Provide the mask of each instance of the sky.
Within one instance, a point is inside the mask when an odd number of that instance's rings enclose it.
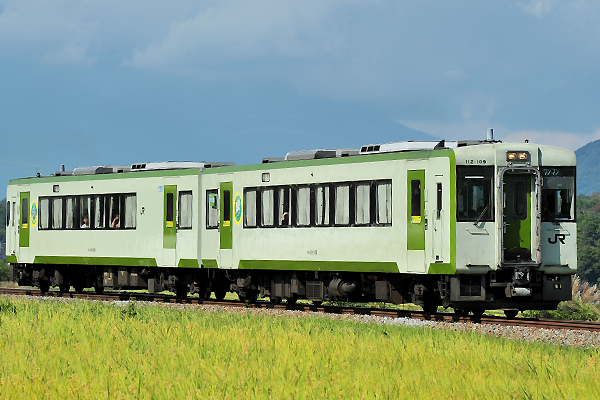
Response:
[[[484,139],[488,128],[494,128],[495,137],[504,141],[529,141],[577,149],[600,136],[600,2],[583,0],[489,0],[485,1],[373,0],[255,0],[180,0],[171,2],[150,0],[0,0],[0,186],[4,187],[10,179],[40,174],[49,176],[64,164],[67,170],[92,165],[129,165],[141,162],[174,160],[197,161],[229,161],[239,164],[260,163],[263,157],[282,157],[291,150],[349,147],[404,140]]]

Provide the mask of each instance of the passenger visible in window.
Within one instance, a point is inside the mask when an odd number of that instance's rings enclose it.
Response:
[[[111,225],[111,228],[119,228],[119,226],[120,218],[118,214],[113,218]]]
[[[80,228],[83,229],[89,229],[89,220],[87,216],[84,216],[83,219],[82,224]]]
[[[289,224],[289,212],[287,211],[285,211],[282,216],[281,222],[280,226],[288,226]]]

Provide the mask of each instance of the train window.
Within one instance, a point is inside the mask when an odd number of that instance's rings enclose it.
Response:
[[[257,210],[259,207],[257,200],[258,200],[258,188],[248,188],[244,190],[244,227],[257,227]]]
[[[121,211],[121,203],[118,195],[109,195],[105,205],[108,205],[108,215],[110,215],[110,228],[115,229],[119,228],[122,226],[121,222],[122,218]],[[173,221],[173,193],[167,193],[167,221]],[[170,196],[170,207],[169,204],[169,194]],[[169,216],[169,211],[170,213],[170,219]]]
[[[66,211],[65,216],[65,228],[68,229],[73,229],[74,227],[75,204],[75,198],[73,197],[66,197],[65,200]]]
[[[218,197],[218,192],[215,188],[214,190],[210,190],[206,191],[206,225],[207,229],[214,229],[219,226],[218,205],[219,204]]]
[[[79,218],[78,225],[80,229],[90,229],[91,201],[91,196],[81,196],[79,199]]]
[[[123,211],[125,223],[124,228],[136,228],[137,200],[137,196],[134,194],[124,194],[124,209]],[[190,201],[189,199],[190,207],[189,221],[191,229],[191,192],[189,192]]]
[[[366,225],[371,223],[371,187],[370,183],[357,183],[355,187],[355,225]]]
[[[346,183],[347,184],[339,184],[335,186],[335,205],[334,209],[335,217],[335,225],[350,225],[350,185]]]
[[[457,166],[457,221],[494,221],[494,216],[493,188],[494,182],[494,167],[481,167]]]
[[[183,191],[179,193],[179,199],[178,201],[179,205],[178,220],[179,218],[178,225],[179,229],[191,229],[192,227],[193,206],[192,199],[193,199],[191,191]],[[127,197],[126,200],[126,210],[128,209],[127,204]],[[135,218],[135,212],[134,215]]]
[[[9,226],[10,216],[11,215],[10,208],[11,206],[10,201],[7,201],[6,206],[6,226]]]
[[[527,217],[527,191],[526,184],[527,182],[525,178],[522,177],[514,182],[514,197],[513,210],[515,219],[520,220],[525,220]]]
[[[106,227],[106,223],[104,201],[104,196],[96,196],[93,203],[94,205],[94,211],[93,228],[102,228]]]
[[[39,204],[38,221],[39,219],[38,229],[45,230],[50,228],[50,198],[46,197],[39,197]]]
[[[291,198],[291,187],[279,187],[277,193],[277,201],[278,205],[277,210],[277,220],[280,227],[285,227],[290,225],[291,217],[291,210],[290,206]]]
[[[542,191],[542,221],[549,221],[564,220],[575,221],[575,203],[574,199],[575,191],[575,167],[543,167],[541,173],[543,178]]]
[[[261,226],[266,227],[270,227],[274,226],[274,200],[275,188],[266,188],[262,190],[261,199]]]
[[[21,216],[21,221],[23,225],[24,225],[28,224],[29,206],[29,199],[27,198],[23,198],[22,201],[22,206],[21,211],[22,209]]]
[[[63,229],[63,198],[59,197],[53,197],[52,200],[52,229]]]
[[[411,181],[411,206],[410,204],[411,212],[411,217],[421,217],[421,181],[417,179]],[[416,221],[416,218],[412,218],[413,221]],[[417,218],[419,223],[421,218]]]
[[[297,188],[296,195],[296,226],[311,226],[311,190],[310,186],[302,186]]]
[[[391,182],[385,182],[381,183],[376,183],[376,207],[377,217],[376,222],[381,225],[390,224],[392,223],[392,187]]]
[[[329,185],[318,185],[315,189],[315,225],[320,226],[330,226],[330,217],[331,211],[330,202],[330,193],[331,193]]]
[[[436,217],[438,220],[441,219],[442,205],[442,183],[437,182],[437,213]]]

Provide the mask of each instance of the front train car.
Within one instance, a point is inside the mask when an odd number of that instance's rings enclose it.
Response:
[[[573,152],[566,149],[527,143],[504,143],[485,141],[475,145],[460,146],[455,149],[456,165],[456,275],[446,277],[440,284],[440,294],[444,305],[466,310],[501,309],[509,310],[506,314],[516,314],[517,310],[557,308],[558,302],[571,299],[571,277],[576,271],[577,263],[575,193],[576,160]]]

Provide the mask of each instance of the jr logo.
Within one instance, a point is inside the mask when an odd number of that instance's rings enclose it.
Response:
[[[551,238],[548,238],[548,242],[551,244],[555,244],[558,242],[562,243],[560,244],[565,244],[565,240],[566,236],[565,234],[555,234],[555,237],[553,241]]]

